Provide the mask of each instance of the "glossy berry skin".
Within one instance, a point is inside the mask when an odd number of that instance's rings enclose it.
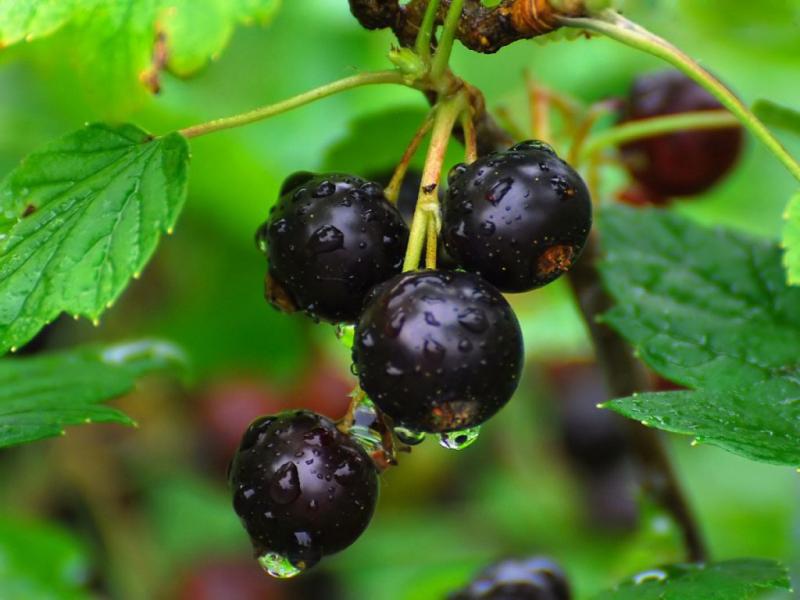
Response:
[[[515,314],[503,296],[492,286],[473,273],[436,270],[404,273],[387,282],[372,293],[356,326],[353,358],[362,388],[381,410],[391,417],[396,424],[416,431],[435,432],[457,431],[479,425],[496,413],[510,398],[518,385],[523,359],[522,335]]]
[[[565,574],[558,565],[548,559],[539,556],[521,560],[509,559],[487,567],[464,589],[450,596],[450,600],[570,600],[572,596]]]
[[[398,273],[401,267],[409,231],[398,211],[385,199],[381,185],[353,176],[337,174],[319,175],[309,179],[307,174],[296,174],[289,179],[300,183],[295,187],[289,186],[276,205],[271,209],[269,219],[256,235],[259,245],[265,249],[269,264],[267,293],[271,303],[284,310],[301,310],[313,317],[333,322],[353,322],[360,312],[365,295],[372,287]]]
[[[743,134],[741,127],[732,127],[724,129],[684,131],[650,137],[628,143],[620,148],[623,162],[635,180],[653,192],[654,197],[689,196],[700,194],[714,185],[732,168],[741,153]],[[677,71],[665,71],[639,77],[632,86],[623,115],[622,123],[655,117],[696,111],[719,110],[724,108],[714,97],[688,77]]]
[[[233,506],[250,536],[257,557],[273,551],[287,558],[297,567],[309,568],[324,556],[340,551],[353,543],[366,528],[372,516],[378,496],[378,480],[376,468],[362,447],[353,439],[339,431],[330,419],[308,411],[301,410],[284,412],[260,418],[250,425],[231,464],[229,480],[233,495]]]
[[[518,144],[506,151],[494,153],[481,158],[469,165],[455,165],[448,178],[449,185],[443,211],[443,236],[446,250],[464,269],[477,273],[504,292],[522,292],[545,285],[563,274],[578,258],[586,242],[592,223],[592,208],[589,192],[581,177],[548,146],[539,142],[531,141]]]

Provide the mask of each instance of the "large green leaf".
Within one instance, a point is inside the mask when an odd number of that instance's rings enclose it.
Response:
[[[607,253],[601,268],[606,285],[618,304],[602,318],[631,342],[639,356],[661,375],[696,390],[663,394],[644,394],[612,401],[607,406],[620,413],[662,429],[695,435],[700,442],[709,442],[751,458],[781,464],[800,466],[800,289],[786,286],[779,247],[738,234],[701,227],[682,217],[661,211],[617,207],[606,209],[600,224]]]
[[[0,359],[0,448],[63,434],[64,426],[95,422],[110,422],[132,425],[134,421],[120,411],[101,403],[131,391],[137,378],[149,372],[179,365],[183,361],[180,352],[173,346],[162,342],[142,341],[101,348],[86,348],[33,357]]]
[[[27,157],[0,185],[0,353],[24,344],[46,324],[65,311],[95,319],[120,295],[132,277],[138,275],[153,253],[161,233],[173,227],[184,202],[187,184],[188,148],[185,140],[175,133],[158,139],[131,125],[113,126],[98,124],[85,127],[54,142]]]
[[[85,550],[79,542],[62,530],[34,522],[10,518],[5,515],[0,521],[0,597],[4,600],[80,600],[92,597],[84,590],[89,578],[89,568]]]
[[[90,83],[93,93],[124,102],[130,101],[129,90],[142,84],[156,92],[159,88],[159,72],[165,68],[180,76],[188,76],[217,56],[226,46],[236,24],[267,23],[279,8],[279,0],[0,0],[0,48],[26,40],[31,41],[63,30],[65,51],[75,56],[77,66]]]
[[[782,242],[784,250],[784,265],[787,271],[787,277],[790,285],[800,285],[800,191],[793,196],[788,204],[784,215],[785,223],[783,231]]]
[[[739,559],[705,565],[674,565],[650,570],[637,574],[612,589],[595,596],[593,600],[744,600],[761,597],[768,591],[789,589],[790,583],[786,569],[774,561],[755,559]]]

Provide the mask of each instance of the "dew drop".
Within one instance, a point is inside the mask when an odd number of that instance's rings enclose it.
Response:
[[[496,227],[494,223],[490,221],[485,221],[480,225],[480,229],[483,234],[487,236],[493,235],[496,229]]]
[[[326,180],[321,182],[313,193],[313,197],[318,198],[326,197],[332,195],[336,190],[336,185],[332,182]]]
[[[333,442],[333,436],[332,432],[321,427],[317,427],[304,434],[303,438],[306,443],[311,446],[321,447],[328,446]]]
[[[423,432],[419,432],[403,427],[395,427],[393,431],[400,442],[409,446],[417,445],[424,441],[426,434]]]
[[[467,171],[468,169],[467,165],[463,163],[459,163],[452,167],[449,172],[447,177],[448,185],[453,185],[456,178],[457,178]]]
[[[473,347],[473,346],[469,339],[463,338],[459,341],[458,345],[458,349],[462,352],[469,352]]]
[[[659,569],[654,569],[645,571],[634,576],[633,579],[634,584],[639,585],[651,581],[662,581],[667,578],[667,574],[663,571]]]
[[[355,325],[344,323],[338,323],[335,328],[335,334],[339,341],[348,349],[352,349],[354,343],[355,333]]]
[[[513,184],[513,178],[503,178],[498,181],[485,195],[487,201],[495,205],[501,202],[502,200],[511,188]]]
[[[264,571],[273,577],[281,579],[285,579],[293,577],[301,573],[303,569],[296,566],[286,557],[274,552],[268,552],[258,558],[258,561]]]
[[[446,353],[445,347],[432,338],[428,337],[425,340],[423,344],[423,355],[428,359],[436,363],[440,363],[443,359]]]
[[[344,247],[344,234],[338,229],[331,225],[324,225],[316,230],[307,241],[307,246],[312,253],[319,254],[335,251]]]
[[[391,362],[387,362],[386,366],[385,373],[390,376],[400,376],[404,375],[404,370],[397,366]]]
[[[266,222],[257,229],[255,236],[255,242],[257,249],[263,253],[267,253],[267,241],[269,226]]]
[[[480,427],[477,426],[472,428],[440,434],[440,438],[439,442],[442,447],[454,450],[461,450],[469,446],[477,440],[480,432]]]
[[[474,333],[483,333],[488,327],[488,321],[484,312],[478,308],[469,308],[458,315],[458,322],[466,329]]]
[[[276,472],[270,480],[269,489],[269,494],[273,501],[279,504],[289,504],[295,501],[299,496],[301,492],[300,484],[296,465],[291,461],[283,464]]]
[[[442,324],[438,321],[433,313],[429,311],[425,311],[424,315],[425,321],[428,325],[437,327]]]

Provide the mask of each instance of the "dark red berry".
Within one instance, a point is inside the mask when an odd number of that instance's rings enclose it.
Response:
[[[622,159],[630,173],[637,181],[651,190],[655,196],[689,196],[699,194],[709,189],[730,171],[740,155],[743,139],[742,128],[737,126],[723,129],[684,131],[650,137],[625,144],[621,148]],[[708,92],[688,77],[677,71],[665,71],[639,77],[632,86],[622,120],[626,122],[688,112],[724,109],[722,105]]]
[[[539,142],[530,141],[518,144],[506,151],[490,154],[469,165],[458,165],[451,170],[443,214],[443,235],[446,250],[465,269],[479,274],[503,292],[522,292],[547,284],[568,270],[581,253],[591,228],[592,210],[590,195],[581,177],[548,146]]]
[[[497,563],[486,568],[464,589],[450,596],[450,600],[570,600],[572,596],[566,576],[559,566],[551,560],[540,557],[519,560],[511,559]]]
[[[307,411],[288,411],[258,419],[246,431],[231,465],[229,476],[234,508],[250,536],[257,557],[279,557],[299,569],[308,568],[325,556],[340,551],[353,543],[362,533],[371,519],[378,496],[378,480],[376,468],[362,447],[355,440],[338,430],[333,422],[326,417]]]
[[[269,265],[267,292],[272,304],[283,310],[302,310],[314,317],[334,322],[354,321],[360,312],[365,295],[372,287],[396,274],[401,268],[409,230],[397,210],[385,200],[381,185],[353,176],[330,173],[307,179],[305,175],[296,179],[301,184],[287,190],[270,212],[270,217],[257,234],[259,245],[267,254]]]
[[[515,314],[505,299],[493,286],[472,273],[443,271],[423,271],[400,274],[373,292],[356,326],[353,358],[362,388],[381,410],[391,417],[397,425],[416,431],[435,432],[450,432],[477,426],[491,417],[509,400],[518,385],[523,359],[522,335]]]

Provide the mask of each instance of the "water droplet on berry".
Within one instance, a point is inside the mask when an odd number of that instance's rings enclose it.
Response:
[[[486,221],[481,224],[480,229],[483,234],[487,236],[491,236],[495,232],[496,228],[495,224],[490,221]]]
[[[255,236],[256,247],[263,253],[267,253],[267,240],[269,228],[269,224],[266,222],[257,229]]]
[[[301,573],[303,569],[291,563],[289,559],[277,553],[269,552],[259,557],[258,561],[264,571],[273,577],[283,579],[291,578]]]
[[[386,366],[385,373],[390,376],[400,376],[404,375],[404,370],[390,362],[388,362]]]
[[[472,428],[440,434],[440,438],[439,442],[442,447],[454,450],[461,450],[469,446],[477,440],[480,432],[480,425]]]
[[[485,195],[487,201],[495,205],[499,204],[511,188],[513,184],[513,179],[509,177],[499,180]]]
[[[355,326],[351,324],[340,323],[335,326],[335,335],[344,346],[348,349],[352,349],[354,343],[355,333]]]
[[[287,462],[278,469],[270,481],[269,488],[269,494],[273,501],[279,504],[289,504],[293,502],[297,499],[301,492],[300,484],[296,465],[292,462]]]
[[[335,183],[326,180],[321,182],[313,193],[312,196],[316,198],[320,198],[325,197],[332,195],[336,191],[336,187]]]
[[[426,434],[423,432],[419,432],[403,427],[395,427],[393,431],[400,442],[409,446],[417,445],[424,441]]]
[[[425,311],[424,316],[425,314],[425,322],[429,325],[438,327],[442,324],[438,321],[433,313],[428,311]]]
[[[458,321],[461,326],[474,333],[483,333],[488,327],[488,322],[485,314],[481,309],[475,308],[470,308],[458,315]]]
[[[473,347],[473,346],[469,339],[463,338],[459,341],[458,345],[458,349],[462,352],[469,352]]]
[[[311,236],[306,244],[313,254],[320,254],[338,250],[344,247],[344,234],[337,228],[331,225],[324,225],[316,230]]]
[[[452,185],[455,179],[467,171],[468,168],[466,164],[460,163],[453,166],[450,170],[447,177],[448,185]]]
[[[645,571],[634,576],[633,580],[636,585],[640,585],[647,582],[652,581],[662,581],[667,578],[667,574],[663,571],[659,569],[653,569],[651,570]]]
[[[440,363],[444,358],[446,351],[444,346],[443,346],[435,340],[429,337],[424,340],[423,347],[423,353],[426,358],[436,363]]]

